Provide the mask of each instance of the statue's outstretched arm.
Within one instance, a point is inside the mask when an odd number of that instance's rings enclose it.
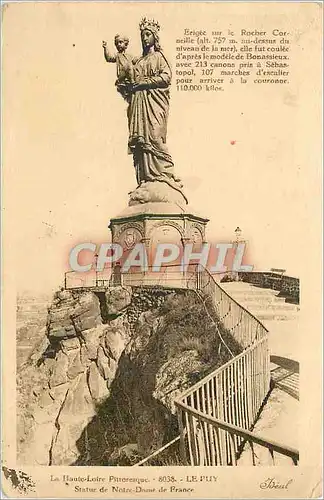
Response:
[[[107,44],[104,40],[102,43],[102,47],[103,46],[105,60],[108,62],[115,63],[116,61],[116,57],[111,55],[108,50],[107,48]]]
[[[111,63],[115,63],[116,61],[116,57],[115,57],[111,55],[105,50],[104,52],[104,56],[106,61]]]

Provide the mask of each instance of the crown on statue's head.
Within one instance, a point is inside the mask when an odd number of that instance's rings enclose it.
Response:
[[[147,29],[153,32],[153,33],[157,33],[160,29],[160,26],[158,22],[153,19],[151,20],[144,17],[141,21],[139,25],[141,31]]]

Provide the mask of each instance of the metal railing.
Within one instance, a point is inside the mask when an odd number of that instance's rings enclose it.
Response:
[[[152,465],[166,465],[165,461],[166,462],[167,462],[169,457],[164,459],[163,458],[164,451],[168,453],[169,456],[170,452],[170,449],[174,447],[174,446],[178,446],[178,444],[180,441],[180,435],[175,438],[151,454],[135,464],[133,465],[135,466]],[[170,465],[174,465],[174,463],[170,463]]]
[[[269,449],[272,457],[275,451],[293,458],[293,463],[297,463],[298,451],[272,442],[259,436],[254,435],[251,431],[258,417],[261,408],[270,390],[270,358],[268,346],[268,332],[262,323],[230,296],[213,278],[207,270],[199,268],[199,292],[206,297],[223,327],[229,331],[235,339],[243,347],[243,352],[204,378],[180,396],[175,402],[177,408],[182,459],[185,464],[196,465],[236,465],[239,457],[244,448],[246,442],[252,443],[250,447],[252,453],[251,464],[255,466],[253,442]]]
[[[150,267],[144,272],[134,268],[126,273],[119,273],[116,280],[111,276],[95,273],[91,278],[83,276],[81,282],[76,281],[78,288],[90,287],[97,288],[112,286],[119,284],[125,286],[159,286],[163,287],[192,289],[196,291],[217,320],[232,336],[244,351],[210,374],[181,395],[175,402],[179,424],[181,457],[183,464],[198,465],[236,465],[241,453],[249,442],[251,454],[251,464],[255,465],[254,444],[268,449],[273,462],[275,453],[290,457],[295,465],[298,460],[298,451],[255,435],[251,432],[270,387],[270,359],[268,345],[268,331],[258,319],[229,295],[206,269],[197,264],[191,264],[184,269],[181,265],[163,266],[160,270]],[[172,441],[136,465],[149,464],[174,443]],[[69,286],[66,273],[66,288]]]
[[[197,411],[208,417],[236,426],[243,431],[252,428],[264,400],[269,390],[270,380],[269,357],[267,347],[267,339],[266,336],[196,384],[183,394],[175,403],[178,410],[178,418],[180,430],[187,432],[186,447],[182,442],[182,455],[185,463],[189,462],[192,465],[234,465],[233,460],[232,436],[220,429],[213,430],[214,425],[209,425],[204,421],[200,422],[191,411]],[[237,454],[243,441],[238,435],[234,437],[234,449]]]
[[[157,286],[173,288],[188,288],[197,289],[198,285],[199,275],[197,271],[198,267],[196,264],[190,264],[185,268],[180,265],[171,265],[158,267],[150,266],[144,271],[137,266],[124,273],[121,269],[118,273],[110,269],[100,272],[93,271],[84,273],[80,273],[73,271],[65,272],[65,288],[69,290],[87,288],[93,289],[98,288],[105,288],[118,285],[127,286]]]
[[[184,463],[189,463],[192,465],[213,465],[234,466],[238,465],[238,460],[242,452],[247,448],[250,452],[250,464],[256,466],[256,445],[268,450],[271,461],[270,464],[276,465],[276,454],[290,458],[293,465],[298,465],[299,455],[298,450],[280,444],[276,442],[257,435],[236,425],[221,420],[180,402],[176,402],[180,421],[185,417],[189,432],[187,436],[188,447],[190,454],[189,460],[185,458]],[[186,451],[184,448],[185,444],[183,439],[182,448],[182,454]]]
[[[81,289],[90,289],[98,287],[108,287],[110,282],[111,276],[111,269],[107,269],[102,272],[89,271],[91,272],[83,272],[69,271],[65,273],[64,286],[66,290]]]
[[[199,271],[199,289],[210,302],[219,320],[240,345],[245,349],[263,338],[267,337],[268,331],[262,323],[250,312],[241,305],[227,293],[208,271],[200,266]]]

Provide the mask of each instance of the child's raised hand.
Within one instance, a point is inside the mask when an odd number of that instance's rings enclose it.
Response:
[[[102,47],[105,48],[107,47],[107,42],[106,41],[102,41]]]

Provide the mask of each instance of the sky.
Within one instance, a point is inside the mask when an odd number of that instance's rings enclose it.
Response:
[[[60,285],[66,270],[69,251],[79,241],[110,242],[109,220],[127,207],[128,192],[136,187],[131,155],[127,155],[127,137],[126,104],[115,89],[115,66],[104,61],[101,44],[104,39],[112,51],[115,33],[126,33],[130,38],[129,53],[141,53],[138,25],[143,16],[158,18],[161,26],[161,44],[173,70],[167,143],[175,163],[177,175],[182,178],[190,206],[210,220],[207,227],[207,239],[213,242],[233,240],[236,226],[241,228],[249,246],[250,263],[257,269],[284,268],[289,275],[298,276],[305,267],[305,245],[316,246],[320,240],[318,220],[321,194],[319,161],[320,151],[318,96],[319,67],[316,63],[319,48],[314,44],[319,31],[313,20],[314,12],[311,8],[301,16],[301,4],[267,5],[267,13],[261,4],[187,4],[30,3],[8,5],[4,13],[3,50],[3,125],[3,211],[5,270],[15,282],[17,290],[47,291]],[[234,83],[222,92],[178,92],[175,85],[175,41],[187,29],[283,29],[291,32],[291,83],[284,87]]]

